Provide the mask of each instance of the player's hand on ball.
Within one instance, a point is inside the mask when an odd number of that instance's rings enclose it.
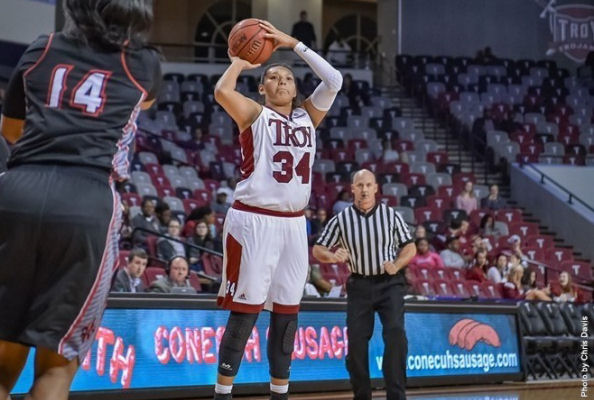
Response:
[[[336,260],[335,262],[343,263],[347,261],[349,257],[349,254],[347,250],[343,248],[338,248],[334,253]]]
[[[383,264],[385,271],[390,275],[395,275],[399,270],[399,269],[393,261],[385,261]]]
[[[288,47],[292,49],[296,46],[299,41],[291,36],[281,31],[273,26],[270,22],[266,21],[261,21],[260,26],[268,32],[264,36],[265,38],[273,40],[275,44],[273,51],[281,47]]]
[[[261,64],[253,64],[236,56],[231,56],[229,52],[230,51],[227,52],[229,59],[230,59],[232,64],[236,64],[241,66],[242,70],[246,70],[253,69],[260,67]]]

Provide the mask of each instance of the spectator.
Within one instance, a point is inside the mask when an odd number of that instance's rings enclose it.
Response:
[[[316,289],[321,296],[326,295],[329,293],[333,286],[329,281],[324,278],[320,270],[319,265],[310,265],[309,272],[308,283],[311,283]]]
[[[114,292],[122,292],[135,293],[144,292],[146,288],[142,282],[141,278],[146,268],[148,261],[148,255],[144,249],[136,248],[131,251],[128,256],[126,265],[117,272],[111,291]]]
[[[505,282],[508,275],[508,263],[507,256],[501,252],[497,257],[496,265],[490,267],[487,272],[487,276],[489,280],[495,284]]]
[[[499,194],[499,190],[498,185],[492,184],[490,187],[490,194],[481,200],[481,207],[486,208],[492,210],[498,210],[506,207],[505,201]]]
[[[382,159],[385,164],[386,164],[399,161],[400,157],[399,154],[393,147],[390,140],[384,140],[383,143],[383,152]]]
[[[534,300],[549,301],[552,299],[543,290],[537,289],[524,290],[522,280],[524,273],[524,268],[518,262],[510,271],[507,280],[504,284],[503,291],[503,297],[508,299],[521,300],[523,299],[528,300]],[[515,257],[513,254],[511,258]]]
[[[171,221],[172,217],[172,213],[170,208],[168,204],[164,201],[160,200],[157,204],[155,211],[156,216],[159,224],[159,232],[165,235],[168,231],[169,222]]]
[[[526,268],[523,276],[522,281],[523,289],[526,291],[533,289],[539,289],[537,285],[537,273],[535,269],[528,267],[530,268]],[[550,290],[547,287],[546,291]]]
[[[316,214],[316,218],[312,220],[312,234],[315,235],[319,234],[323,229],[326,225],[328,221],[326,209],[320,207],[320,208],[317,209]]]
[[[465,182],[463,191],[456,197],[456,207],[465,211],[469,215],[478,208],[477,200],[473,190],[473,183],[470,181]]]
[[[194,288],[192,288],[188,281],[189,271],[187,260],[182,256],[176,256],[169,261],[167,271],[166,269],[167,275],[159,278],[151,283],[149,290],[150,292],[165,293],[171,293],[174,287],[186,288],[190,292],[196,292]]]
[[[476,255],[477,252],[483,250],[487,252],[487,253],[491,251],[492,250],[492,246],[488,238],[484,238],[479,235],[473,235],[472,240],[472,254]]]
[[[421,224],[420,224],[416,226],[414,234],[415,235],[415,239],[419,239],[423,238],[424,239],[428,239],[427,232],[425,226]]]
[[[214,249],[214,241],[210,234],[207,223],[203,220],[197,222],[194,230],[194,234],[187,241],[187,243],[209,249]],[[188,252],[187,252],[190,264],[190,269],[197,271],[202,271],[203,267],[201,261],[201,257],[204,251],[193,247],[188,247]]]
[[[214,202],[212,202],[211,207],[214,212],[220,214],[226,215],[227,212],[230,206],[227,200],[228,195],[226,190],[223,188],[219,188],[216,192],[216,198]]]
[[[337,201],[334,203],[333,208],[333,214],[336,215],[338,214],[346,208],[352,205],[350,194],[347,190],[344,190],[339,193]]]
[[[133,230],[130,219],[129,208],[128,204],[125,202],[121,202],[122,210],[122,221],[120,231],[120,248],[130,249],[132,246],[132,234]]]
[[[553,300],[557,302],[576,302],[579,296],[579,292],[572,284],[572,280],[570,275],[566,270],[560,273],[558,280],[559,286],[552,289]]]
[[[480,222],[480,230],[483,236],[492,236],[497,239],[502,236],[506,236],[509,234],[506,223],[500,222],[495,220],[492,214],[485,214]]]
[[[460,252],[460,240],[457,236],[452,236],[447,239],[446,245],[448,247],[439,254],[443,262],[446,267],[460,268],[464,268],[466,266],[466,262],[464,258]]]
[[[415,243],[417,248],[417,252],[415,256],[411,260],[408,265],[413,265],[426,267],[433,268],[444,268],[444,263],[440,257],[440,255],[435,252],[430,250],[429,241],[425,238],[416,238]]]
[[[164,237],[159,238],[157,242],[157,253],[159,258],[165,260],[169,260],[176,256],[185,256],[185,247],[183,243],[179,242],[181,239],[180,233],[181,231],[181,223],[176,219],[174,218],[169,221],[167,236],[171,239]],[[177,240],[170,240],[175,239]]]
[[[347,96],[351,107],[357,110],[362,106],[370,105],[369,95],[365,92],[359,89],[359,88],[354,82],[351,74],[348,73],[344,75],[342,87],[340,93]]]
[[[225,186],[225,182],[222,182],[222,184],[217,190],[217,194],[220,192],[225,192],[227,195],[226,200],[227,204],[231,205],[233,203],[234,193],[237,183],[237,179],[234,177],[230,177],[232,178],[228,178]]]
[[[332,64],[342,66],[346,65],[352,49],[347,42],[343,41],[342,37],[339,35],[337,35],[335,40],[329,45],[328,52],[328,58],[334,63]]]
[[[292,29],[291,36],[302,42],[304,45],[314,50],[317,48],[316,43],[316,38],[314,26],[307,20],[307,12],[304,10],[300,12],[300,20],[294,24]]]
[[[508,241],[511,245],[511,252],[519,259],[521,264],[525,267],[527,266],[528,257],[524,254],[522,250],[521,239],[519,235],[513,235],[509,237]]]
[[[155,212],[155,206],[153,201],[147,198],[142,200],[141,210],[142,212],[134,217],[132,221],[132,227],[135,229],[140,228],[155,232],[159,232],[159,223],[154,214]],[[136,231],[133,235],[133,246],[146,248],[146,241],[148,234],[143,231]]]
[[[466,276],[467,280],[474,280],[482,283],[488,281],[488,277],[486,272],[488,267],[487,251],[483,249],[479,249],[475,254],[474,261]]]
[[[216,238],[217,236],[217,231],[215,222],[216,220],[216,216],[213,210],[208,206],[205,206],[196,208],[192,211],[188,217],[188,220],[196,221],[203,220],[207,223],[211,237]]]
[[[310,207],[306,206],[304,210],[304,214],[306,225],[306,231],[308,239],[311,238],[312,234],[313,213]]]
[[[447,239],[451,237],[457,237],[461,243],[465,244],[467,240],[466,237],[470,225],[466,219],[462,220],[452,219],[449,226],[442,234],[437,235],[434,241],[435,247],[438,249],[444,249],[447,244]]]

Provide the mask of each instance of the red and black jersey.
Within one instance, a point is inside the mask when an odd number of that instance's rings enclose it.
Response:
[[[2,113],[8,117],[25,120],[24,134],[14,145],[8,167],[26,164],[62,164],[94,167],[114,171],[119,179],[128,175],[128,149],[133,140],[136,129],[135,121],[142,102],[155,98],[159,89],[161,77],[159,54],[152,48],[126,49],[120,51],[95,49],[59,33],[41,36],[28,47],[18,64],[9,84]]]

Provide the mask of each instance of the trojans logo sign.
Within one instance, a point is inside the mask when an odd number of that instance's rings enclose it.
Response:
[[[548,17],[549,21],[549,27],[552,37],[549,47],[546,54],[550,56],[558,52],[562,53],[572,60],[578,63],[583,63],[589,51],[594,51],[594,6],[585,4],[573,4],[557,5],[557,0],[536,0],[537,3],[544,8],[540,15],[543,19]]]

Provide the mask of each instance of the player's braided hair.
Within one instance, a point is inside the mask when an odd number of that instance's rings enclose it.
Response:
[[[294,72],[290,66],[284,63],[274,63],[267,65],[261,75],[259,84],[264,84],[264,82],[267,72],[271,69],[275,67],[282,67],[288,70],[292,73],[294,78],[295,78]],[[292,101],[292,109],[302,106],[302,98],[297,87],[297,95]],[[263,95],[262,97],[261,103],[264,104]],[[297,83],[295,80],[295,86]]]
[[[128,44],[133,47],[139,47],[145,44],[153,19],[153,13],[152,0],[65,0],[65,8],[66,24],[64,30],[65,34],[84,43],[110,49],[119,49]]]

